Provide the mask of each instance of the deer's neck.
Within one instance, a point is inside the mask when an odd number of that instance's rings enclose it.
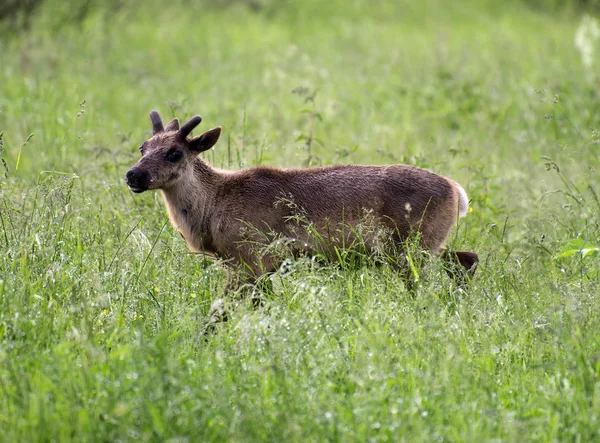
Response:
[[[219,173],[203,162],[197,161],[172,187],[161,190],[170,220],[174,227],[181,233],[190,249],[195,252],[215,253],[213,240],[210,225],[215,208],[215,197],[219,182]]]

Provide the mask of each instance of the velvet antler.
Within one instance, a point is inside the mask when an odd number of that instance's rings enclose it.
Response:
[[[183,125],[179,131],[179,134],[181,138],[185,139],[194,128],[199,125],[202,120],[201,116],[195,115],[197,116],[192,117],[188,122]]]
[[[154,135],[165,130],[164,129],[160,116],[157,111],[151,111],[150,116],[153,128],[153,135]]]

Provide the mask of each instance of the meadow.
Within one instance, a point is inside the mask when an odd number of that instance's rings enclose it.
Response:
[[[598,178],[600,129],[598,61],[600,42],[590,37],[591,59],[586,59],[574,42],[585,12],[574,7],[540,8],[518,0],[412,1],[255,1],[94,3],[75,21],[66,1],[46,0],[31,18],[28,30],[0,29],[0,441],[594,441],[600,439],[600,182]],[[159,193],[131,194],[123,175],[139,158],[138,146],[152,133],[148,112],[158,109],[165,120],[203,115],[200,131],[222,124],[222,138],[204,158],[217,167],[236,169],[261,164],[290,167],[348,163],[378,164],[405,163],[427,168],[459,181],[469,193],[471,210],[450,237],[451,248],[477,251],[482,262],[469,288],[457,289],[438,261],[426,258],[413,293],[394,270],[366,258],[360,263],[318,264],[308,258],[294,261],[272,277],[275,290],[263,309],[253,310],[249,301],[239,299],[229,321],[211,336],[201,336],[200,327],[213,299],[222,295],[227,277],[221,262],[192,254],[170,225]]]

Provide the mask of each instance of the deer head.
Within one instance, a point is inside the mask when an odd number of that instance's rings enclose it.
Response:
[[[126,183],[133,192],[139,193],[154,189],[166,189],[176,184],[187,172],[192,171],[198,155],[214,146],[221,134],[221,127],[214,128],[194,138],[188,138],[189,133],[203,120],[200,116],[194,116],[180,128],[178,120],[174,118],[165,128],[157,111],[151,111],[150,115],[153,136],[142,144],[139,149],[143,157],[126,173]]]

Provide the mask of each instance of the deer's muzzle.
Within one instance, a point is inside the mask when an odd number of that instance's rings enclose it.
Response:
[[[137,167],[134,167],[128,171],[126,175],[126,182],[131,191],[138,193],[145,192],[148,188],[148,173],[145,171]]]

